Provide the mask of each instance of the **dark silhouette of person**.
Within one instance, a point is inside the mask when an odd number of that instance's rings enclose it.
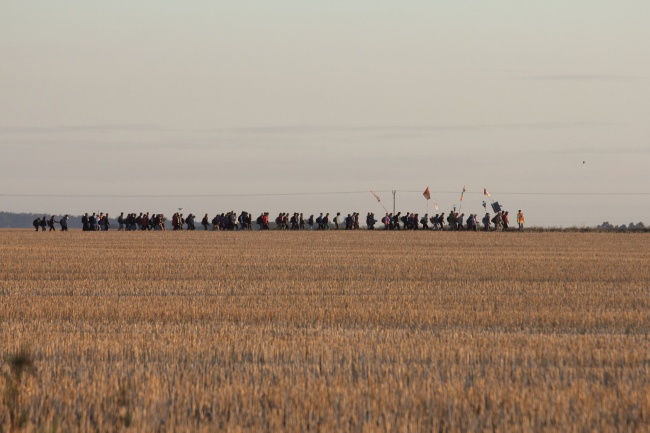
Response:
[[[49,231],[54,231],[56,230],[54,225],[55,223],[59,223],[59,221],[55,221],[54,216],[53,214],[50,219],[47,223],[48,227],[49,227]]]
[[[68,228],[67,221],[69,218],[70,217],[66,214],[60,219],[59,223],[61,227],[61,231],[68,231]]]

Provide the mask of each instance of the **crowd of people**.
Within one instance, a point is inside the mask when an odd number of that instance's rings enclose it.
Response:
[[[378,221],[374,213],[368,211],[365,221],[365,229],[374,230],[378,224],[384,224],[377,229],[390,230],[431,230],[506,231],[510,229],[509,211],[500,211],[491,216],[488,212],[479,220],[479,215],[459,213],[454,209],[447,214],[442,213],[431,216],[425,214],[421,217],[416,213],[387,213]],[[360,214],[356,212],[344,216],[338,211],[332,218],[329,213],[306,217],[301,213],[280,213],[273,221],[273,228],[280,230],[361,230]],[[167,219],[163,214],[137,213],[122,213],[117,218],[117,231],[166,230]],[[239,215],[233,211],[216,215],[212,218],[206,213],[200,222],[205,230],[253,230],[253,219],[250,213],[242,211]],[[83,231],[107,231],[112,226],[108,213],[100,213],[84,214],[81,219]],[[64,215],[59,221],[55,221],[55,216],[38,218],[33,222],[36,231],[56,230],[54,224],[60,224],[62,232],[68,230],[68,215]],[[181,213],[174,213],[171,219],[171,230],[196,230],[196,216],[190,213],[186,217]],[[270,230],[272,226],[269,213],[264,211],[255,220],[258,230]],[[516,216],[517,230],[523,230],[525,221],[523,213],[520,209]]]

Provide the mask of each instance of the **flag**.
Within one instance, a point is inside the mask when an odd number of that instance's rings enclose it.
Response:
[[[460,201],[463,201],[464,197],[464,193],[466,192],[466,189],[464,185],[462,192],[461,191]]]
[[[484,195],[490,197],[491,197],[490,193],[488,192],[486,188],[484,188]]]
[[[436,202],[434,198],[434,207],[436,210],[440,210],[439,209],[437,201]]]
[[[482,205],[485,209],[486,207],[487,206],[485,201],[484,202],[483,200]]]
[[[380,198],[375,192],[371,191],[370,191],[374,197],[375,197],[378,202],[380,202]]]
[[[430,190],[428,186],[427,187],[423,193],[423,196],[428,200],[430,200],[431,199]]]

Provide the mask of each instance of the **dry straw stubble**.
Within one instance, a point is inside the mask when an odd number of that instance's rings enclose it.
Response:
[[[5,356],[29,345],[36,373],[24,380],[21,401],[28,413],[26,429],[61,427],[63,431],[154,430],[197,431],[647,431],[650,421],[650,266],[650,237],[646,234],[560,233],[488,233],[300,232],[34,233],[26,231],[0,232],[0,345]],[[0,426],[9,429],[9,418],[0,414]]]

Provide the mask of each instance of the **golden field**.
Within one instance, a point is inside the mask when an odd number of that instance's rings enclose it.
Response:
[[[557,431],[566,432],[650,431],[650,234],[601,233],[331,232],[71,232],[37,233],[27,230],[0,230],[0,353],[3,358],[0,380],[0,431],[194,431],[517,432]],[[16,356],[22,349],[28,362],[23,377],[16,377]]]

